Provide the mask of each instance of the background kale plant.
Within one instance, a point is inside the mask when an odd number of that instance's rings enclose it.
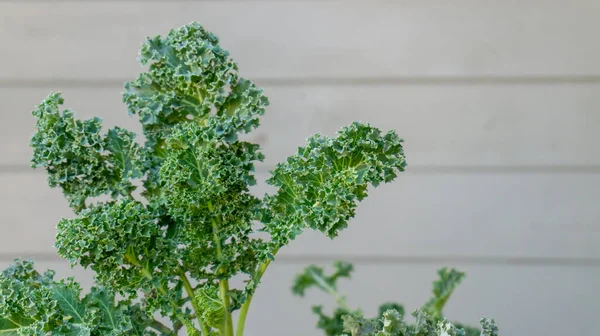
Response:
[[[411,314],[417,318],[416,323],[410,324],[404,320],[405,316],[405,310],[403,305],[395,302],[385,302],[379,306],[377,316],[370,318],[365,318],[361,309],[350,308],[345,297],[338,289],[338,279],[343,278],[349,279],[354,268],[351,263],[343,261],[333,261],[333,272],[329,275],[323,268],[316,265],[309,265],[295,278],[292,288],[293,294],[303,297],[308,289],[313,288],[321,290],[334,298],[336,306],[331,315],[325,313],[322,305],[316,305],[311,308],[318,318],[317,326],[326,336],[339,336],[346,331],[348,315],[359,318],[362,324],[369,325],[376,329],[382,328],[386,318],[394,319],[394,323],[401,323],[408,330],[419,330],[419,323],[429,323],[435,326],[439,323],[447,323],[442,311],[454,290],[465,277],[465,273],[452,269],[443,268],[438,271],[438,279],[433,282],[432,297],[421,307]],[[464,332],[464,336],[479,336],[481,333],[479,329],[458,323],[452,322],[453,327]]]

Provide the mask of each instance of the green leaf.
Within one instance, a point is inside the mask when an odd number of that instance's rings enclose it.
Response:
[[[431,299],[421,308],[436,319],[440,319],[443,317],[442,310],[455,289],[465,277],[465,273],[452,269],[443,268],[438,271],[439,279],[433,283],[433,291]]]
[[[196,298],[201,310],[201,318],[209,327],[216,328],[221,328],[225,319],[225,307],[219,296],[219,288],[215,285],[208,285],[208,284],[201,287],[196,290]]]
[[[56,327],[62,322],[62,312],[54,298],[51,288],[53,281],[53,272],[47,272],[42,275],[35,271],[33,260],[15,260],[15,263],[3,271],[0,275],[0,317],[2,317],[2,328],[7,332],[12,332],[14,328],[19,327],[19,332],[33,333],[37,332],[41,333]]]
[[[107,327],[107,328],[112,330],[116,330],[120,327],[118,323],[122,317],[122,314],[115,308],[114,303],[114,296],[110,295],[107,290],[94,288],[90,294],[86,298],[90,305],[97,307],[100,313],[101,319]]]
[[[330,294],[337,295],[337,280],[340,278],[350,278],[350,275],[353,270],[353,265],[350,263],[342,261],[333,261],[334,272],[330,275],[326,275],[323,268],[315,265],[310,265],[305,268],[304,271],[295,278],[292,288],[292,292],[296,295],[300,296],[304,296],[306,290],[312,287],[318,288]]]
[[[404,322],[401,315],[397,311],[392,309],[385,312],[377,325],[377,321],[366,319],[360,314],[345,315],[342,318],[344,322],[344,331],[350,333],[351,336],[463,336],[467,335],[464,329],[460,328],[444,319],[437,321],[421,310],[416,311],[412,314],[416,319],[416,324],[411,326]],[[481,331],[481,335],[490,336],[492,335],[497,336],[497,329],[492,321],[486,319],[482,319],[483,330]]]
[[[482,329],[481,336],[498,336],[499,334],[499,328],[498,328],[494,319],[482,318],[480,322]]]
[[[332,336],[337,336],[341,335],[344,331],[343,321],[342,317],[346,315],[352,314],[353,312],[341,307],[336,308],[331,316],[326,315],[323,311],[322,306],[314,306],[312,309],[313,313],[318,316],[318,320],[316,326],[320,329],[324,331],[325,335]]]
[[[58,283],[51,287],[55,298],[65,317],[70,323],[77,324],[84,324],[85,320],[86,310],[85,305],[81,302],[79,297],[81,290],[77,284],[72,282],[71,283],[61,282],[63,283]]]
[[[135,134],[120,128],[116,128],[110,131],[107,136],[101,135],[101,118],[94,118],[83,121],[74,118],[75,112],[68,110],[60,111],[60,106],[65,102],[60,93],[52,93],[41,102],[32,113],[36,118],[36,131],[29,144],[33,148],[32,167],[44,167],[48,174],[48,182],[51,187],[60,187],[73,209],[77,212],[86,207],[86,201],[90,198],[108,194],[115,198],[121,195],[129,195],[135,188],[130,180],[142,176],[140,152],[138,144],[133,141]]]
[[[353,314],[351,315],[346,315],[342,317],[344,329],[344,332],[348,332],[353,336],[374,336],[377,331],[376,325],[375,321],[369,319],[365,319],[362,315],[358,314]]]
[[[72,324],[67,326],[67,327],[60,331],[60,335],[71,336],[90,336],[91,334],[91,330],[88,326],[82,325],[74,325]]]
[[[438,322],[436,328],[436,334],[440,336],[465,336],[465,331],[462,329],[458,328],[454,325],[452,323],[448,322],[445,320]]]
[[[110,202],[83,210],[78,217],[71,219],[62,219],[58,225],[55,245],[60,256],[71,261],[72,265],[76,262],[95,271],[98,282],[110,290],[118,293],[135,296],[138,289],[150,290],[154,289],[154,281],[168,281],[170,273],[177,263],[177,255],[172,253],[175,242],[165,239],[166,229],[155,224],[156,209],[142,204],[141,202],[126,198]],[[158,269],[162,272],[152,272]],[[161,298],[161,304],[166,304]]]
[[[19,334],[18,332],[20,328],[28,325],[32,322],[29,320],[20,320],[15,317],[7,318],[9,317],[0,317],[0,335],[5,336],[18,336]]]
[[[404,316],[405,312],[403,305],[396,303],[391,302],[387,302],[383,304],[378,308],[378,317],[381,319],[386,312],[392,310],[396,311],[400,316]]]
[[[402,317],[398,311],[394,310],[386,310],[382,315],[382,321],[381,331],[377,332],[377,336],[390,336],[407,333],[408,327],[404,321],[402,321]]]
[[[266,206],[262,219],[265,224],[265,230],[271,234],[276,249],[283,246],[307,228],[318,230],[333,238],[348,225],[348,221],[354,217],[357,203],[367,197],[367,186],[375,186],[393,180],[398,172],[404,171],[406,164],[401,140],[393,130],[383,135],[380,130],[372,126],[355,122],[339,131],[336,138],[326,138],[318,134],[308,139],[306,146],[299,148],[297,154],[291,156],[283,163],[277,165],[267,183],[280,188],[276,194],[265,197]]]

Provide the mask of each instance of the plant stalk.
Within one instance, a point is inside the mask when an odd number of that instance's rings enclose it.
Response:
[[[350,311],[352,310],[348,305],[344,297],[340,295],[337,291],[324,281],[323,281],[321,277],[316,274],[313,273],[313,278],[321,287],[322,288],[331,295],[333,296],[337,304],[343,308]]]
[[[207,326],[203,322],[200,315],[201,311],[193,289],[190,282],[183,269],[180,269],[180,278],[183,283],[184,287],[193,307],[196,314],[196,317],[202,332],[204,336],[209,336],[209,331]]]
[[[150,323],[150,327],[166,335],[176,335],[176,333],[172,330],[160,322],[156,320],[152,320]]]
[[[152,274],[144,266],[140,264],[138,260],[135,256],[135,252],[132,246],[126,250],[125,258],[130,262],[130,264],[138,268],[143,276],[147,278],[156,290],[158,290],[161,295],[167,296],[167,290],[161,285],[155,282]],[[170,304],[176,313],[181,307],[174,301],[170,298]],[[185,325],[184,319],[180,316],[178,316],[179,321]]]
[[[228,279],[220,279],[219,282],[220,298],[223,304],[225,312],[225,318],[223,331],[225,336],[234,336],[232,316],[229,310],[230,304],[230,299],[228,295],[229,289]],[[214,217],[211,220],[213,231],[213,239],[215,243],[218,261],[222,262],[223,258],[222,248],[218,231],[220,230]],[[213,207],[211,202],[208,202],[209,211],[213,213]],[[220,266],[216,274],[222,273],[223,270]]]
[[[243,305],[241,306],[240,313],[237,323],[236,332],[235,336],[243,336],[245,325],[246,320],[248,313],[253,297],[253,295],[249,295]],[[267,261],[261,264],[258,269],[255,280],[258,283],[264,274],[271,262],[271,260],[267,260]],[[273,256],[277,253],[278,249],[273,252]]]
[[[222,301],[224,305],[225,313],[225,322],[224,320],[225,325],[224,330],[226,336],[234,336],[233,331],[233,325],[232,316],[230,312],[229,313],[230,299],[228,295],[229,287],[228,280],[220,280],[219,282],[220,292],[220,296]]]

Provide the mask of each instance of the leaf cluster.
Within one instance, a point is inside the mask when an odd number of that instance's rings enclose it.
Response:
[[[0,335],[66,335],[79,336],[102,335],[120,336],[129,335],[142,335],[144,327],[155,322],[140,310],[139,306],[126,301],[116,303],[114,294],[103,288],[94,287],[88,294],[82,295],[80,286],[71,279],[57,281],[53,279],[54,274],[51,270],[41,274],[36,271],[32,260],[17,260],[15,264],[3,271],[0,275]]]
[[[347,304],[346,297],[339,293],[337,281],[343,278],[350,279],[354,266],[348,262],[336,260],[333,264],[333,270],[329,276],[324,268],[316,265],[310,265],[304,268],[303,272],[297,275],[292,286],[292,294],[303,297],[308,289],[313,288],[320,290],[330,295],[334,298],[336,305],[331,314],[326,314],[321,304],[312,307],[313,312],[318,318],[316,326],[328,336],[338,336],[350,330],[347,330],[352,323],[359,323],[361,327],[353,330],[352,335],[381,335],[366,333],[384,328],[386,316],[394,321],[389,323],[403,323],[404,333],[389,335],[422,335],[417,333],[410,334],[409,330],[419,330],[419,323],[432,326],[432,331],[441,323],[440,328],[450,325],[460,331],[457,335],[472,336],[479,336],[481,331],[477,328],[454,322],[448,322],[443,314],[443,309],[455,289],[465,277],[465,273],[453,269],[443,268],[437,271],[438,279],[433,282],[432,296],[426,303],[411,315],[417,317],[417,325],[404,321],[405,311],[403,305],[395,302],[385,302],[379,306],[377,316],[370,318],[365,317],[362,310],[352,308]]]
[[[343,326],[345,334],[341,335],[362,336],[465,336],[470,335],[465,330],[444,319],[437,321],[422,310],[417,310],[412,315],[416,318],[416,323],[412,325],[407,324],[403,319],[400,313],[393,308],[384,312],[379,320],[364,319],[360,314],[352,315],[347,315],[343,317]],[[488,336],[498,336],[498,329],[494,321],[483,317],[480,321],[482,330],[472,335]]]

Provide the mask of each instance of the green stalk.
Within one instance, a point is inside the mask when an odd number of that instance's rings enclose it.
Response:
[[[200,327],[203,335],[209,336],[209,331],[207,326],[203,322],[200,315],[201,311],[193,289],[189,280],[186,275],[184,270],[180,268],[180,278],[183,283],[186,292],[190,299],[193,308],[196,314],[196,317]]]
[[[224,328],[223,329],[225,336],[234,336],[233,329],[233,325],[232,316],[229,311],[230,303],[230,299],[228,295],[229,289],[228,279],[220,279],[219,282],[220,298],[223,303],[225,314]],[[213,231],[213,240],[214,240],[217,252],[217,257],[219,261],[223,261],[223,256],[222,249],[218,232],[218,226],[215,218],[211,218],[211,220]],[[209,212],[213,212],[213,207],[211,202],[208,202]],[[222,273],[222,268],[218,269],[217,274]]]
[[[152,320],[150,323],[150,327],[166,335],[176,335],[176,333],[172,330],[160,322],[156,320]]]
[[[128,247],[126,252],[125,257],[130,263],[132,265],[140,269],[141,274],[148,279],[155,289],[159,291],[160,294],[167,296],[167,290],[161,285],[157,283],[154,279],[153,275],[144,266],[140,264],[138,260],[135,256],[135,252],[132,246]],[[170,303],[174,311],[179,311],[180,307],[176,302],[170,299]],[[185,321],[182,316],[178,316],[179,321],[185,325]]]
[[[243,305],[241,306],[240,313],[237,324],[235,336],[243,336],[245,325],[246,320],[248,313],[253,297],[253,295],[249,295]],[[255,282],[259,282],[272,260],[268,260],[260,265],[256,274]],[[273,256],[277,253],[278,249],[273,252]]]
[[[229,289],[228,280],[219,280],[220,295],[221,299],[224,305],[225,313],[225,328],[224,326],[225,335],[230,336],[234,336],[233,331],[233,325],[232,316],[229,310],[230,303],[230,299],[227,293],[228,293]]]

